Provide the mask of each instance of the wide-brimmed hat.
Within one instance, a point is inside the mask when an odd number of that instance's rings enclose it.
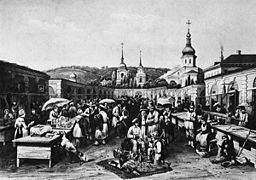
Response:
[[[22,109],[20,109],[18,113],[19,117],[24,117],[25,115],[25,111]]]
[[[133,119],[132,123],[134,123],[132,124],[138,123],[138,118],[134,118],[136,119]]]

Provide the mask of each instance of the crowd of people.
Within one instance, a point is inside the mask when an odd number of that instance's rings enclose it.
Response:
[[[76,149],[86,145],[89,141],[94,143],[94,145],[105,145],[108,141],[111,133],[117,138],[125,138],[122,144],[122,149],[130,152],[131,157],[136,158],[144,155],[148,160],[158,164],[164,159],[164,147],[169,144],[175,139],[174,130],[174,125],[172,122],[172,113],[177,112],[182,112],[186,111],[186,117],[184,123],[187,141],[187,145],[195,148],[197,153],[204,157],[209,155],[214,143],[218,149],[217,159],[223,160],[230,159],[234,156],[234,148],[232,144],[232,139],[222,133],[215,133],[210,126],[214,122],[221,124],[228,123],[230,118],[223,118],[223,116],[211,115],[205,112],[200,104],[196,108],[193,102],[179,102],[175,108],[171,104],[167,104],[159,106],[154,100],[138,98],[125,98],[117,100],[115,103],[99,103],[99,100],[80,101],[76,103],[72,101],[60,107],[54,106],[50,112],[41,112],[41,107],[35,108],[31,108],[31,113],[27,118],[24,109],[18,107],[17,103],[13,101],[12,108],[4,110],[4,120],[7,125],[13,123],[15,128],[14,139],[29,135],[30,128],[39,124],[49,124],[53,125],[60,118],[75,119],[71,129],[71,139],[72,143]],[[240,118],[238,125],[246,126],[248,122],[248,115],[244,107],[240,107],[236,109],[235,113],[231,114],[217,103],[213,107],[215,112],[225,114],[229,117]]]

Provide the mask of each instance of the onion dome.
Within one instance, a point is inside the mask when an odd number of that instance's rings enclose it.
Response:
[[[186,41],[186,45],[184,49],[182,50],[182,54],[185,55],[195,55],[195,49],[192,47],[191,42],[191,35],[189,31],[188,30]]]

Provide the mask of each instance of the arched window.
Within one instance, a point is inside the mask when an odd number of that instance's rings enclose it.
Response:
[[[185,58],[185,63],[186,65],[187,61]]]
[[[253,87],[256,87],[256,77],[253,82]]]
[[[191,59],[189,59],[189,63],[191,64]]]

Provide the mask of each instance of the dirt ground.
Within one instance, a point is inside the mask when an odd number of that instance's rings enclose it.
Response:
[[[102,160],[113,157],[112,149],[119,147],[122,139],[112,138],[105,147],[104,145],[97,146],[89,145],[88,147],[80,149],[87,155],[89,162],[82,164],[76,163],[70,164],[63,154],[60,153],[59,157],[55,162],[53,168],[48,168],[48,162],[43,160],[27,160],[20,165],[22,166],[16,169],[16,153],[10,144],[4,147],[0,146],[0,179],[25,179],[31,180],[38,179],[36,180],[47,179],[70,179],[74,180],[79,179],[100,179],[109,180],[120,179],[118,176],[111,172],[104,169],[103,167],[96,165],[96,163]],[[169,151],[169,156],[167,160],[171,163],[172,171],[166,173],[158,174],[136,179],[156,179],[160,180],[179,179],[238,179],[236,180],[245,179],[255,179],[256,175],[256,169],[250,165],[242,166],[234,166],[227,168],[222,167],[220,164],[212,164],[209,160],[209,158],[202,158],[197,155],[193,149],[185,146],[184,136],[178,132],[177,139],[168,147]]]

